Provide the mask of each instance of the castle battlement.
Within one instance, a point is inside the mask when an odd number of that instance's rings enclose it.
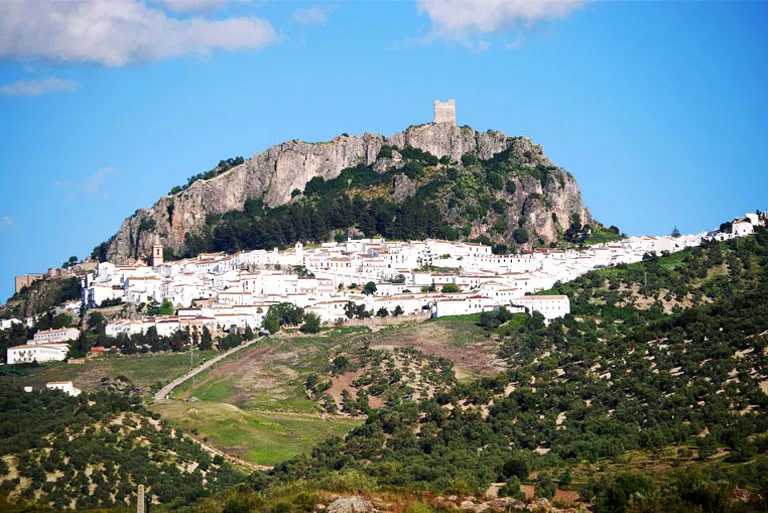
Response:
[[[449,123],[455,126],[456,124],[455,104],[455,100],[451,99],[445,103],[438,100],[434,100],[434,123]]]

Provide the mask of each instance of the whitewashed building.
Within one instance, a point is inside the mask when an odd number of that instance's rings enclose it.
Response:
[[[52,329],[39,331],[34,334],[33,341],[29,343],[40,344],[66,342],[79,339],[80,331],[76,328],[62,328],[60,329]]]
[[[66,360],[69,349],[69,345],[65,343],[39,344],[28,343],[28,344],[8,348],[7,353],[6,364],[12,364],[31,363],[36,362],[40,363],[52,361],[62,361]]]
[[[70,396],[74,397],[79,396],[82,392],[81,390],[75,387],[71,381],[64,382],[50,382],[46,383],[46,388],[49,390],[59,390],[65,393]]]
[[[570,302],[568,296],[564,295],[540,295],[536,296],[524,296],[513,300],[512,305],[528,309],[529,311],[541,313],[548,322],[556,318],[560,318],[570,313]]]
[[[0,330],[10,329],[14,324],[22,324],[22,321],[18,319],[14,318],[10,318],[8,319],[0,319]]]

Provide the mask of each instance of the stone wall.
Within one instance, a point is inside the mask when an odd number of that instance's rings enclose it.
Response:
[[[15,293],[19,293],[23,288],[31,286],[34,282],[43,278],[43,274],[27,274],[20,276],[15,276]]]

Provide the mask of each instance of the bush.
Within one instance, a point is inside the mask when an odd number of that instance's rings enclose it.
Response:
[[[521,481],[527,479],[530,472],[530,468],[526,460],[519,457],[515,457],[510,459],[503,465],[502,474],[504,478],[509,478],[516,477]]]
[[[444,284],[441,290],[444,293],[457,293],[461,291],[461,289],[457,284],[453,283],[447,283],[445,284]]]
[[[464,167],[467,167],[479,164],[479,160],[478,160],[477,156],[476,156],[472,154],[466,154],[461,157],[461,162]]]
[[[404,173],[411,179],[415,179],[423,175],[424,166],[421,162],[415,161],[410,161],[406,163],[403,169]]]
[[[529,240],[529,235],[527,231],[523,228],[519,228],[514,231],[513,237],[516,243],[521,244],[526,244]]]
[[[646,475],[632,472],[618,474],[609,485],[599,492],[596,511],[599,513],[624,513],[630,500],[634,498],[647,497],[655,493],[659,489]]]
[[[537,477],[535,481],[535,496],[550,499],[554,496],[556,489],[554,482],[549,474],[545,472],[541,472]]]
[[[305,333],[319,333],[321,324],[319,316],[311,312],[304,315],[304,323],[299,330]]]

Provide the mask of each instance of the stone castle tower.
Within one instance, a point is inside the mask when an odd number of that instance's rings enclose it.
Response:
[[[455,100],[451,99],[445,103],[438,100],[434,100],[434,123],[449,123],[455,126],[456,124],[455,104]]]

